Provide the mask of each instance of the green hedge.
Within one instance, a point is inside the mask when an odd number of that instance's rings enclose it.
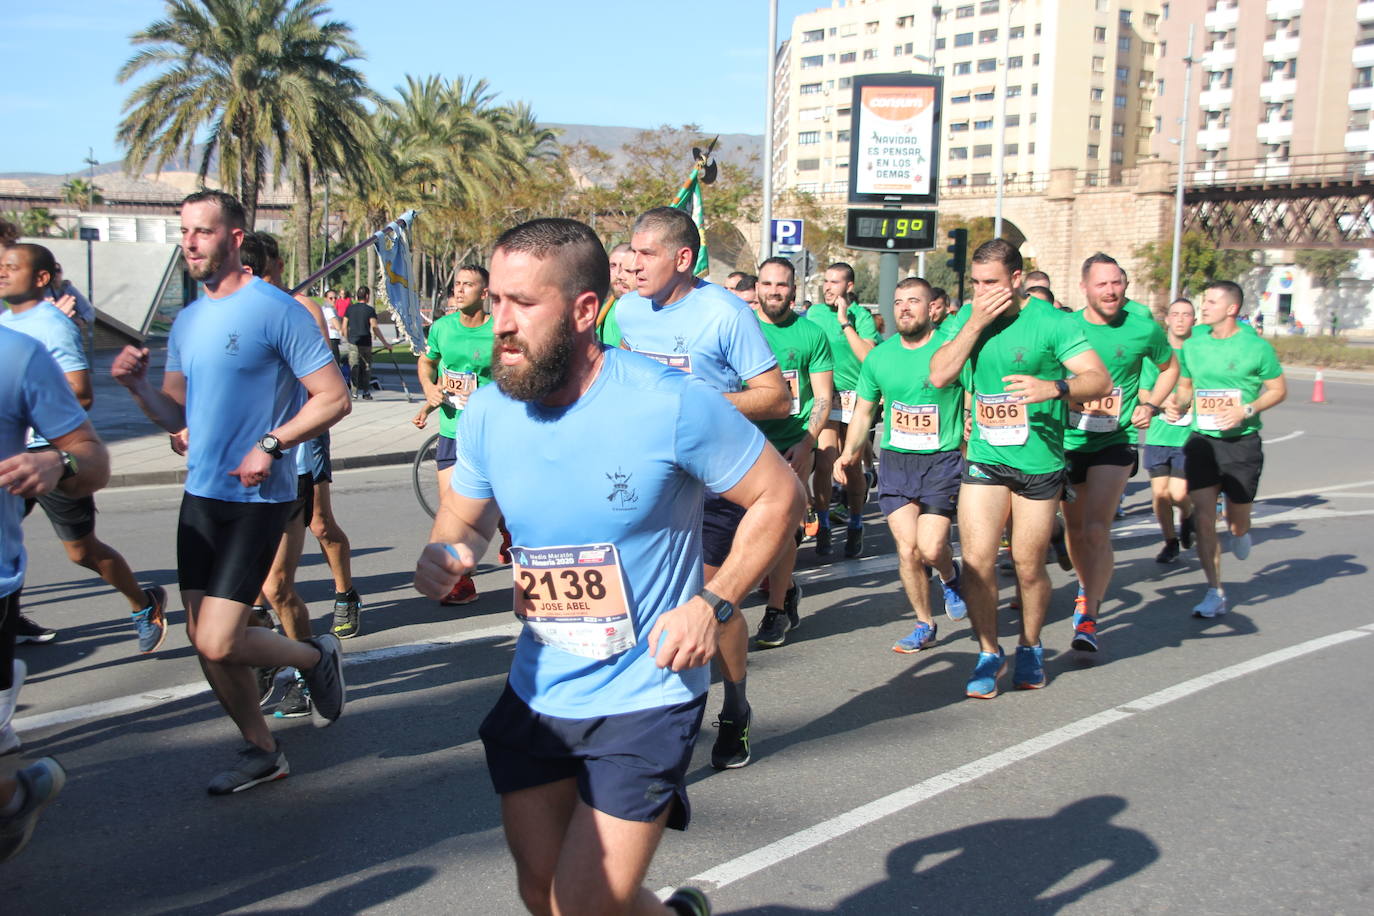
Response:
[[[1288,365],[1303,365],[1330,368],[1357,369],[1374,369],[1374,347],[1351,346],[1341,337],[1282,336],[1268,339],[1274,346],[1281,363]]]

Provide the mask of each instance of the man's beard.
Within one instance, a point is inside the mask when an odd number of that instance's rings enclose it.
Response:
[[[791,313],[791,301],[787,300],[775,305],[766,299],[760,300],[760,308],[770,320],[776,322]]]
[[[492,376],[502,393],[516,400],[531,402],[539,401],[561,388],[567,381],[571,369],[575,340],[572,315],[565,314],[544,346],[536,352],[514,334],[498,335],[494,343]],[[525,362],[517,366],[505,366],[500,362],[501,348],[516,346],[525,355]]]
[[[898,332],[902,338],[908,342],[914,342],[929,332],[933,325],[930,321],[915,323],[907,329],[903,329],[902,325],[898,323]]]
[[[194,280],[202,282],[215,275],[227,259],[228,252],[227,248],[203,253],[204,260],[198,268],[192,267],[189,261],[187,261],[187,270]]]

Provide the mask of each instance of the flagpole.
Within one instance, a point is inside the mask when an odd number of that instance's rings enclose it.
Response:
[[[776,0],[769,0],[769,28],[768,32],[766,112],[764,144],[763,181],[763,196],[759,258],[760,262],[772,256],[771,245],[772,227],[774,131],[777,28],[778,5]]]
[[[367,247],[385,235],[393,223],[400,223],[404,229],[407,220],[413,220],[419,210],[412,210],[402,215],[354,246],[325,265],[290,290],[290,294],[294,296],[302,292],[318,279],[326,275]]]

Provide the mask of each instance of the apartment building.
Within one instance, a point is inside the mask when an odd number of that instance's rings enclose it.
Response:
[[[1304,3],[1300,0],[1176,0],[1162,3],[1161,48],[1156,96],[1159,118],[1150,149],[1158,157],[1177,162],[1178,121],[1186,105],[1190,140],[1188,159],[1221,176],[1232,170],[1258,168],[1271,177],[1281,175],[1293,157],[1350,153],[1365,155],[1374,153],[1370,111],[1374,106],[1374,1],[1336,0]],[[1189,27],[1194,29],[1192,98],[1182,98]]]
[[[1159,0],[977,0],[949,3],[906,0],[834,0],[830,6],[796,17],[777,78],[775,182],[778,189],[795,188],[837,201],[847,192],[853,77],[861,74],[898,72],[943,74],[942,184],[950,188],[993,184],[999,152],[1006,181],[1045,180],[1053,168],[1072,167],[1088,173],[1118,174],[1150,154],[1158,117],[1153,110],[1162,10]]]

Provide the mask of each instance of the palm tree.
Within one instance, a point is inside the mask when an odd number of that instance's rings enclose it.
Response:
[[[330,125],[340,124],[355,132],[366,118],[362,103],[371,97],[361,74],[350,65],[362,55],[348,24],[324,18],[331,12],[324,0],[167,0],[166,16],[131,36],[132,43],[145,47],[126,62],[117,75],[122,83],[148,68],[159,72],[130,93],[118,134],[128,151],[126,167],[139,170],[151,159],[158,171],[180,153],[190,159],[200,133],[206,131],[198,172],[203,182],[217,156],[219,182],[239,196],[253,226],[260,190],[289,165],[308,186],[309,172],[303,165],[331,167],[342,150],[328,142]]]
[[[93,205],[105,202],[100,188],[91,181],[76,176],[62,184],[63,202],[76,205],[80,210],[89,210]]]

